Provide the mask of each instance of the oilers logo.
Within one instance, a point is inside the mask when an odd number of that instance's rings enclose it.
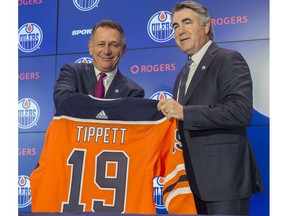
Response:
[[[33,99],[28,98],[24,98],[19,101],[18,102],[18,127],[23,128],[21,129],[26,129],[30,128],[35,125],[39,119],[40,115],[40,109],[38,105]]]
[[[81,11],[87,11],[91,10],[96,7],[98,7],[98,2],[99,4],[100,0],[73,0],[73,3],[75,7]]]
[[[92,63],[93,61],[93,59],[89,57],[82,57],[78,59],[74,62],[77,63]]]
[[[154,202],[156,207],[157,213],[165,213],[167,212],[165,206],[163,202],[163,195],[162,191],[164,180],[164,178],[160,176],[157,177],[153,179],[154,197]]]
[[[150,19],[147,25],[147,31],[151,39],[155,41],[160,43],[169,41],[170,40],[174,37],[174,30],[172,26],[171,17],[171,13],[167,11],[160,11],[156,13],[150,18]]]
[[[182,151],[181,152],[183,151],[183,146],[181,142],[181,139],[180,134],[178,129],[176,130],[175,131],[175,140],[174,144],[172,148],[172,154],[174,154],[178,151]]]
[[[30,178],[28,176],[24,175],[20,175],[19,177],[18,175],[18,208],[24,208],[31,204],[31,193],[30,182]]]
[[[39,48],[42,42],[43,38],[43,34],[41,29],[37,24],[33,23],[26,23],[19,28],[18,33],[18,48],[22,51],[26,53],[29,53],[34,51]]]
[[[148,99],[158,100],[167,98],[171,98],[174,96],[170,93],[165,91],[159,91],[155,93]]]

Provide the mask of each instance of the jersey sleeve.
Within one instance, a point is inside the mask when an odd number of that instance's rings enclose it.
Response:
[[[174,122],[173,129],[174,133],[173,134],[174,137],[172,138],[173,142],[168,155],[166,159],[166,165],[164,177],[164,182],[162,190],[163,190],[163,202],[169,214],[197,214],[194,198],[193,194],[190,188],[189,183],[187,179],[186,171],[182,151],[182,145],[180,141],[180,137],[176,126],[176,122]]]

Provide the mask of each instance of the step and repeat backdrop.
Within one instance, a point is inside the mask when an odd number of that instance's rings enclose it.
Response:
[[[18,55],[19,59],[18,76],[18,158],[18,206],[19,212],[31,212],[31,196],[29,176],[37,164],[44,142],[46,130],[54,114],[53,93],[53,87],[62,66],[68,62],[92,62],[87,45],[93,25],[101,19],[111,19],[117,21],[124,29],[127,39],[127,51],[119,65],[121,72],[135,81],[144,88],[146,93],[145,98],[158,99],[160,95],[171,98],[173,85],[177,74],[185,62],[185,56],[177,47],[174,40],[174,33],[171,27],[171,11],[177,0],[148,0],[142,1],[117,0],[18,0]],[[214,41],[220,46],[227,48],[238,50],[248,62],[252,74],[254,89],[254,113],[252,122],[248,129],[249,136],[254,149],[265,189],[264,193],[253,195],[250,215],[269,215],[269,0],[243,0],[239,1],[221,0],[199,0],[198,2],[206,6],[210,12],[215,32]],[[161,198],[162,179],[159,177],[154,179],[155,195],[155,203],[158,213],[166,213]]]

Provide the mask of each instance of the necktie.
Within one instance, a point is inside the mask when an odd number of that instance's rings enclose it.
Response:
[[[105,89],[103,81],[103,78],[106,77],[106,73],[101,72],[100,75],[99,79],[96,85],[95,92],[95,97],[102,98],[103,98],[105,93]]]
[[[193,62],[194,61],[190,58],[189,58],[184,67],[182,70],[183,70],[180,81],[179,93],[178,98],[178,102],[183,105],[184,98],[185,94],[186,84],[188,76],[190,70],[190,66]]]

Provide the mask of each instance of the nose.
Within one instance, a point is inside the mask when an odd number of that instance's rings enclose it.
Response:
[[[111,54],[111,49],[109,44],[106,44],[103,49],[103,51],[107,56],[107,54]]]
[[[184,25],[179,25],[178,30],[179,35],[181,35],[185,33],[186,33],[186,29]]]

